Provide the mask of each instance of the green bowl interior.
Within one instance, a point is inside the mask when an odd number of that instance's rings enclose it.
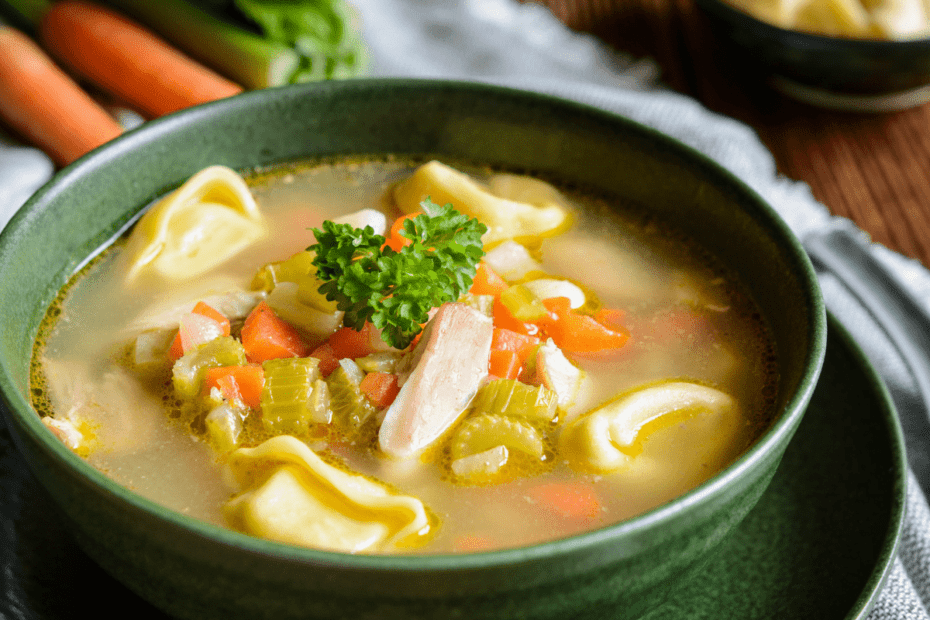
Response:
[[[801,247],[772,209],[739,181],[701,155],[656,132],[610,114],[547,97],[493,87],[446,82],[361,80],[270,89],[251,93],[170,116],[132,132],[70,166],[34,196],[0,236],[0,313],[5,319],[0,337],[0,392],[13,426],[56,460],[114,494],[183,526],[255,551],[319,559],[338,555],[290,548],[229,532],[168,512],[115,485],[64,448],[46,432],[28,404],[29,361],[39,321],[59,289],[86,258],[131,221],[140,208],[207,165],[222,164],[239,169],[303,159],[356,154],[436,155],[532,172],[594,188],[647,206],[660,218],[684,224],[690,234],[738,272],[770,320],[780,358],[781,384],[776,404],[785,413],[762,440],[726,472],[674,503],[605,531],[537,547],[547,554],[567,543],[592,544],[613,532],[643,529],[724,488],[742,472],[781,450],[795,429],[816,381],[825,350],[825,317],[813,271]],[[507,560],[509,551],[471,557],[431,558],[341,558],[360,566],[437,566],[443,562],[477,564]]]

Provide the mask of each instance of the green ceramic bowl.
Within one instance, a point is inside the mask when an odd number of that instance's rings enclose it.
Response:
[[[617,116],[545,96],[480,85],[421,81],[350,81],[258,91],[187,111],[149,124],[101,148],[61,172],[29,201],[0,237],[0,317],[0,391],[9,429],[31,469],[59,506],[78,543],[108,572],[170,614],[188,618],[494,618],[635,617],[654,607],[700,570],[715,548],[752,508],[770,481],[811,397],[824,357],[826,333],[825,314],[812,268],[797,240],[766,203],[721,168],[678,142]],[[751,450],[719,475],[679,499],[618,525],[550,543],[489,553],[419,557],[355,556],[297,548],[245,536],[168,511],[117,485],[68,450],[46,430],[30,406],[27,381],[33,341],[44,310],[77,266],[128,223],[141,207],[210,163],[240,168],[322,156],[387,153],[438,156],[542,173],[647,205],[659,216],[682,226],[743,277],[772,325],[779,353],[781,383],[776,401],[781,416]]]

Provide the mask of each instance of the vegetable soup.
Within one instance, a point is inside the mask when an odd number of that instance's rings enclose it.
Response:
[[[354,553],[449,553],[524,546],[602,527],[657,507],[704,482],[737,458],[770,423],[777,384],[775,352],[763,318],[733,276],[677,231],[648,217],[648,209],[524,176],[475,167],[386,158],[282,166],[245,175],[218,166],[207,168],[149,208],[136,225],[76,274],[47,312],[32,363],[33,403],[48,428],[78,454],[111,478],[156,502],[199,519],[286,543]]]

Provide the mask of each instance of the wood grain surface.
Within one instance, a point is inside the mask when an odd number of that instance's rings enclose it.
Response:
[[[828,111],[799,103],[774,91],[764,75],[748,74],[733,63],[710,34],[702,15],[691,0],[540,0],[572,29],[591,33],[618,50],[639,57],[652,57],[662,69],[661,82],[680,92],[693,96],[712,110],[737,118],[753,127],[774,155],[782,175],[808,183],[815,197],[836,214],[850,218],[871,235],[874,240],[930,266],[930,103],[899,112],[876,114]]]

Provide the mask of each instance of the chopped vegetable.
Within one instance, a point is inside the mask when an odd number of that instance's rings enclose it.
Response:
[[[453,460],[480,453],[500,445],[523,452],[534,457],[542,457],[544,453],[543,441],[539,432],[529,423],[521,419],[502,415],[489,415],[477,415],[466,419],[456,431],[450,443],[450,450]]]
[[[398,377],[396,374],[376,371],[368,373],[361,382],[359,386],[362,392],[375,407],[382,409],[389,407],[393,402],[399,392]]]
[[[226,401],[239,401],[249,408],[256,410],[260,408],[262,391],[265,384],[265,374],[261,366],[255,365],[245,365],[243,366],[229,366],[208,368],[205,373],[201,392],[205,394],[210,392],[214,388],[218,389]]]
[[[385,246],[385,237],[373,233],[371,228],[355,229],[348,225],[325,221],[322,229],[312,229],[318,242],[307,249],[316,253],[314,262],[324,283],[319,289],[331,300],[337,301],[339,310],[345,311],[344,324],[360,331],[368,321],[381,330],[384,342],[399,349],[406,348],[427,321],[429,310],[459,298],[472,284],[477,264],[483,254],[481,236],[486,228],[477,221],[456,211],[450,204],[438,206],[427,199],[421,204],[424,214],[405,221],[402,235],[414,241],[399,252]]]
[[[310,356],[319,360],[319,368],[323,377],[327,377],[339,367],[339,359],[334,353],[331,346],[328,342],[322,344],[311,352]]]
[[[265,361],[262,366],[266,379],[260,397],[260,403],[263,424],[268,431],[276,434],[295,433],[307,428],[309,422],[327,422],[331,417],[329,406],[329,392],[324,382],[320,382],[317,358],[305,357],[303,358],[282,358]],[[319,393],[316,389],[323,386]]]
[[[344,327],[339,329],[329,337],[328,341],[333,353],[337,359],[342,359],[347,358],[354,359],[367,356],[375,352],[371,345],[371,333],[374,327],[371,323],[366,323],[360,331],[349,327]]]
[[[190,313],[206,321],[197,321],[195,317],[181,317],[181,327],[174,339],[169,350],[170,359],[177,360],[186,352],[198,345],[203,344],[217,336],[228,336],[231,332],[231,327],[229,319],[201,300],[194,307]]]
[[[249,412],[233,403],[224,403],[212,409],[205,418],[205,428],[211,444],[221,453],[226,453],[238,447],[243,428],[243,420]]]
[[[505,280],[499,275],[494,270],[487,262],[483,260],[478,265],[472,286],[469,291],[472,295],[482,295],[499,296],[508,286]]]
[[[592,317],[572,311],[568,298],[558,297],[544,300],[543,303],[551,315],[542,324],[543,329],[554,341],[559,348],[567,352],[592,352],[621,349],[629,338],[629,332],[623,328],[610,328],[600,323]]]
[[[507,288],[500,295],[499,300],[509,310],[511,315],[517,320],[523,322],[535,322],[546,316],[547,310],[540,299],[535,296],[525,285],[515,285]]]
[[[289,357],[306,357],[311,353],[311,348],[293,326],[276,316],[275,312],[262,300],[247,318],[241,332],[242,343],[248,356],[251,361],[260,363],[270,359]]]
[[[493,377],[505,379],[517,379],[520,375],[522,363],[516,352],[508,350],[496,350],[492,348],[489,358],[489,375]]]
[[[375,411],[375,407],[362,392],[360,385],[365,375],[351,359],[340,360],[339,366],[327,379],[330,391],[330,405],[332,409],[334,421],[344,428],[350,431],[358,429]]]
[[[179,396],[186,399],[192,399],[199,394],[208,368],[226,366],[244,366],[246,362],[246,353],[241,343],[230,336],[223,336],[212,340],[188,353],[184,354],[174,365],[172,371],[172,378],[174,389]]]
[[[576,482],[550,482],[534,486],[526,490],[526,497],[539,506],[549,512],[563,518],[579,521],[585,521],[594,519],[601,514],[600,500],[596,492],[590,485]]]
[[[507,240],[491,249],[485,256],[485,262],[499,275],[508,282],[514,282],[519,281],[533,273],[542,273],[542,265],[533,257],[525,246],[512,240]]]
[[[306,337],[309,341],[318,342],[327,338],[341,327],[343,313],[336,311],[335,306],[330,310],[321,310],[316,307],[304,303],[301,299],[300,285],[290,282],[279,282],[264,300],[277,316],[294,327]],[[323,296],[318,294],[323,304],[331,304]],[[319,286],[319,282],[314,279],[314,286]]]
[[[242,91],[241,87],[220,76],[169,45],[152,32],[122,15],[95,4],[73,0],[62,0],[48,4],[45,12],[35,11],[36,0],[9,0],[12,5],[29,7],[29,16],[42,15],[35,27],[42,45],[56,58],[85,78],[151,117],[157,117],[195,105],[231,96]]]
[[[567,280],[548,278],[540,278],[525,282],[523,285],[538,298],[542,300],[557,297],[564,297],[570,299],[570,307],[575,310],[585,305],[587,298],[585,292],[577,285]]]
[[[112,4],[124,9],[192,55],[250,89],[257,89],[319,79],[330,79],[355,76],[365,68],[362,44],[354,29],[353,18],[347,5],[341,0],[305,2],[269,2],[237,0],[228,4],[238,10],[234,15],[216,15],[210,12],[215,2],[175,0],[107,0]],[[261,34],[249,28],[251,23],[258,24]],[[248,22],[241,27],[231,20]]]
[[[475,478],[492,476],[500,471],[507,462],[509,454],[507,448],[501,444],[485,451],[459,458],[451,462],[450,467],[456,476],[462,478]]]
[[[415,218],[423,213],[419,211],[397,218],[390,228],[390,232],[386,240],[386,244],[398,253],[403,248],[413,243],[412,239],[406,237],[401,234],[404,228],[404,222],[408,219]]]
[[[120,135],[123,129],[105,110],[94,101],[29,38],[17,30],[0,24],[0,117],[22,136],[42,149],[60,166],[67,165],[91,150]]]
[[[556,415],[557,401],[555,393],[545,387],[528,385],[512,379],[497,379],[489,382],[479,390],[472,404],[472,415],[487,414],[497,414],[544,422],[551,422]]]

